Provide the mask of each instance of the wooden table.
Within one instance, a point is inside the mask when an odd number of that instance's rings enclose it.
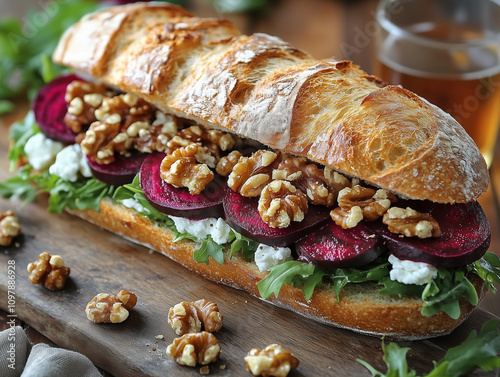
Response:
[[[318,323],[270,305],[243,292],[207,281],[177,265],[166,258],[67,214],[47,214],[45,197],[25,205],[0,198],[0,211],[14,209],[22,223],[23,235],[20,245],[4,248],[0,254],[0,328],[6,328],[7,312],[6,278],[8,261],[14,261],[16,266],[16,298],[14,314],[33,340],[77,351],[87,355],[106,375],[123,376],[190,376],[199,374],[198,368],[181,367],[165,355],[165,349],[176,336],[166,322],[169,308],[180,301],[204,298],[215,300],[224,316],[224,328],[216,334],[222,349],[221,360],[210,367],[210,376],[247,376],[243,357],[253,347],[261,348],[271,343],[279,343],[290,349],[301,361],[300,367],[289,376],[368,376],[372,375],[355,360],[361,358],[380,370],[385,371],[380,339],[361,335]],[[339,38],[349,41],[356,39],[356,23],[363,26],[374,7],[375,0],[353,3],[345,8],[329,0],[312,0],[306,4],[300,0],[281,2],[256,25],[254,29],[277,35],[320,58],[335,55],[340,57]],[[489,294],[470,318],[451,335],[429,340],[398,343],[413,348],[408,355],[409,365],[422,375],[432,369],[432,360],[439,360],[449,348],[462,342],[472,329],[479,329],[487,319],[500,317],[499,297]],[[95,324],[87,320],[84,310],[87,302],[99,292],[116,292],[122,288],[135,291],[140,300],[127,321],[119,325]],[[43,251],[60,254],[72,270],[67,288],[58,293],[28,283],[26,266]],[[500,194],[500,152],[491,169],[492,186],[480,201],[487,214],[492,230],[491,250],[500,252]],[[0,119],[0,182],[10,175],[6,156],[8,147],[8,126],[25,113],[26,106],[20,105],[16,113]],[[368,70],[370,52],[367,47],[351,58]],[[472,376],[494,376],[499,374],[476,371]],[[198,15],[209,15],[197,10]],[[349,18],[349,25],[342,21]]]

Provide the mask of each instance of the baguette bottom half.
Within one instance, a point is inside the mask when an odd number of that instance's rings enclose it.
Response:
[[[376,283],[348,284],[342,292],[338,303],[332,287],[325,286],[316,289],[311,299],[306,302],[302,289],[287,285],[283,286],[278,297],[273,296],[267,301],[280,307],[288,309],[315,320],[368,335],[385,336],[392,339],[412,340],[436,337],[450,333],[468,317],[475,307],[464,301],[461,305],[461,317],[455,320],[442,312],[430,317],[421,316],[422,301],[417,297],[400,297],[378,294],[379,287]],[[169,257],[186,268],[210,280],[243,290],[261,299],[256,283],[267,275],[259,271],[255,263],[242,258],[233,256],[229,259],[226,255],[224,264],[219,264],[211,259],[209,264],[195,262],[192,256],[197,244],[189,240],[173,241],[174,233],[168,228],[158,226],[135,211],[113,201],[106,197],[101,203],[99,212],[91,209],[68,211],[72,214],[136,243],[146,246]],[[481,300],[484,295],[483,281],[475,275],[472,281]]]

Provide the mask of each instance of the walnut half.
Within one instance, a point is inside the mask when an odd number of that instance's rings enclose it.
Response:
[[[129,310],[135,306],[137,302],[137,296],[133,293],[123,290],[122,290],[116,295],[105,293],[100,293],[91,300],[87,305],[85,310],[87,315],[87,318],[95,323],[120,323],[126,320],[129,315]]]
[[[246,355],[245,360],[247,369],[255,376],[262,376],[266,377],[270,376],[279,377],[286,377],[291,370],[296,369],[299,365],[299,360],[291,354],[291,352],[283,349],[281,345],[275,344],[271,344],[262,350],[254,348]]]
[[[303,220],[308,208],[307,199],[306,195],[295,187],[290,182],[282,180],[274,180],[263,188],[259,201],[258,210],[263,221],[271,227],[278,228],[287,228],[293,220],[299,222]]]
[[[182,302],[169,309],[168,324],[175,331],[177,335],[182,335],[189,333],[200,332],[202,329],[209,332],[214,332],[220,330],[222,326],[223,317],[218,308],[217,304],[213,301],[208,301],[204,299],[202,299],[192,302]]]
[[[174,339],[173,343],[168,346],[166,350],[166,353],[179,364],[193,367],[199,364],[205,365],[217,361],[220,355],[220,346],[215,336],[208,332],[205,331],[197,333],[190,333],[186,334],[181,337]]]
[[[387,225],[389,230],[393,233],[401,234],[407,237],[417,237],[421,238],[438,237],[442,234],[438,222],[428,213],[421,213],[408,207],[405,209],[398,207],[392,207],[384,214],[383,223]]]
[[[34,263],[28,263],[27,270],[29,273],[29,281],[33,284],[39,284],[50,290],[60,290],[64,288],[67,278],[70,273],[70,268],[64,265],[63,259],[58,255],[51,256],[48,252],[42,252]]]
[[[21,229],[19,221],[17,217],[11,209],[5,212],[0,214],[0,246],[8,246],[13,242],[11,241],[21,233]]]
[[[197,144],[190,144],[185,147],[178,148],[171,154],[166,156],[163,160],[160,167],[160,174],[162,179],[175,187],[186,187],[192,195],[198,195],[214,177],[214,173],[209,168],[206,164],[201,164],[197,162],[197,154],[203,147]]]

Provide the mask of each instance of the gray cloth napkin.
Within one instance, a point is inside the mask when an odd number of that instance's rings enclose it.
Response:
[[[48,346],[47,344],[40,344],[32,345],[23,329],[19,326],[16,326],[0,332],[0,376],[5,377],[65,377],[69,376],[80,377],[103,377],[97,369],[87,357],[79,353],[72,351]]]

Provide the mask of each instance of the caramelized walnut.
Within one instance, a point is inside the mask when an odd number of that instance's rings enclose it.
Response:
[[[308,208],[307,199],[304,193],[287,181],[279,180],[275,180],[264,187],[259,199],[258,210],[263,221],[271,227],[278,228],[285,228],[289,226],[292,221],[302,221]]]
[[[282,153],[268,150],[259,150],[251,155],[250,157],[241,157],[233,169],[228,178],[228,186],[234,191],[238,192],[242,195],[248,197],[255,197],[260,195],[262,190],[272,179],[272,172],[278,165],[282,158]]]
[[[242,155],[243,154],[236,150],[230,152],[227,156],[223,156],[219,161],[216,167],[216,172],[221,175],[223,176],[227,176],[230,174],[234,167],[242,156]]]
[[[123,290],[122,290],[116,295],[105,293],[100,293],[91,300],[87,305],[85,310],[87,315],[87,318],[95,323],[120,323],[126,320],[129,315],[129,310],[135,306],[137,302],[137,296],[133,293]]]
[[[334,204],[339,190],[349,185],[349,181],[344,177],[333,171],[319,168],[316,164],[309,163],[305,157],[289,157],[280,163],[277,169],[273,171],[272,178],[290,181],[298,188],[307,195],[310,202],[314,204],[321,205],[330,206]]]
[[[51,256],[48,252],[42,252],[34,263],[28,263],[27,270],[29,273],[29,281],[33,284],[39,284],[50,290],[60,290],[64,288],[67,279],[70,273],[70,268],[64,265],[62,258],[58,255]]]
[[[193,367],[199,364],[206,365],[217,360],[220,355],[220,347],[216,338],[209,332],[204,331],[202,332],[186,334],[179,338],[174,339],[173,343],[168,346],[166,350],[167,354],[179,364]]]
[[[188,333],[199,332],[202,330],[209,332],[214,332],[220,330],[223,318],[216,303],[212,301],[208,301],[204,299],[201,299],[193,302],[181,302],[170,309],[168,320],[169,326],[173,328],[177,335],[182,335]]]
[[[214,174],[206,164],[198,164],[196,156],[201,146],[197,144],[191,144],[187,146],[177,149],[171,154],[166,156],[163,160],[160,167],[160,174],[162,179],[175,187],[184,187],[188,188],[190,193],[195,195],[200,193],[213,178]]]
[[[351,188],[347,187],[339,191],[338,200],[339,207],[331,211],[331,216],[337,225],[341,226],[345,229],[355,227],[361,220],[365,219],[371,221],[378,219],[388,210],[392,203],[397,200],[395,196],[386,190],[382,189],[376,190],[357,185]]]
[[[421,238],[438,237],[442,234],[438,222],[428,213],[421,213],[408,207],[405,209],[397,207],[392,207],[383,215],[383,223],[387,225],[389,230],[394,233],[404,235],[407,237],[417,237]]]
[[[95,116],[95,110],[100,107],[105,96],[112,96],[113,94],[108,90],[104,84],[82,82],[82,81],[75,80],[67,86],[65,97],[65,102],[69,104],[67,112],[65,116],[64,121],[71,130],[76,133],[80,133],[85,128],[98,119]]]
[[[246,368],[255,376],[262,376],[266,377],[270,376],[279,377],[286,377],[291,370],[296,369],[299,365],[299,360],[294,356],[293,356],[289,350],[284,350],[279,344],[273,344],[268,346],[263,350],[254,348],[245,356]]]
[[[21,233],[21,229],[20,224],[18,219],[12,210],[9,210],[0,214],[0,246],[8,246],[13,242],[11,241]]]

